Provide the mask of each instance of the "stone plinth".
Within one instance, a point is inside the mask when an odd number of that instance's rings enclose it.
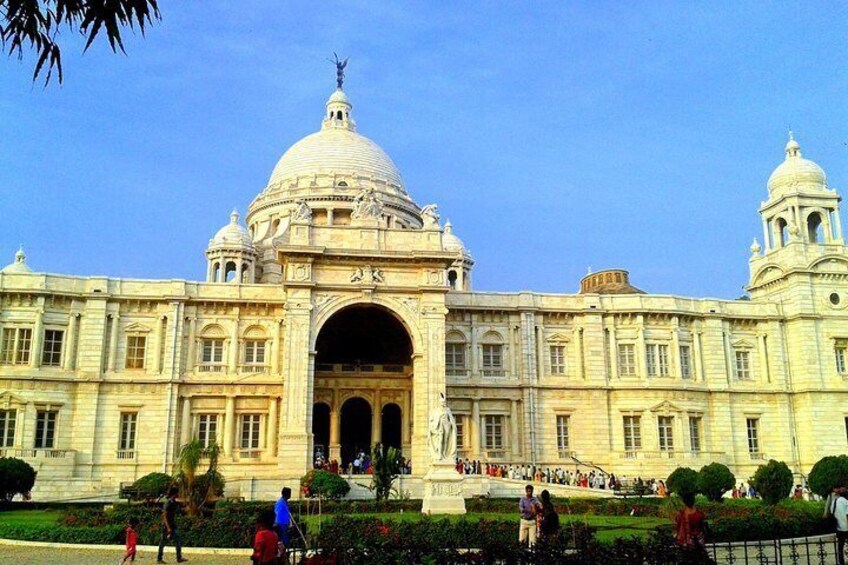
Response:
[[[427,514],[465,514],[466,510],[463,494],[463,476],[458,473],[453,463],[449,461],[434,462],[431,468],[424,478],[424,491],[422,513]]]

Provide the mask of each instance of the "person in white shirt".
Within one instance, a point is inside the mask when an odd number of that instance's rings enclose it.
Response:
[[[848,498],[846,498],[848,491],[845,487],[841,487],[838,491],[838,497],[834,504],[833,514],[836,521],[837,531],[837,565],[845,565],[845,544],[848,539]]]

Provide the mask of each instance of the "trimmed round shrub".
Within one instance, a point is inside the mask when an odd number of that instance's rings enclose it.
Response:
[[[809,474],[808,483],[812,492],[822,497],[826,497],[831,493],[833,488],[839,486],[848,487],[848,455],[842,455],[838,456],[827,456],[818,461],[813,467]]]
[[[5,458],[0,458],[0,501],[10,501],[17,495],[28,496],[34,484],[37,473],[29,464],[22,460],[15,458]]]
[[[772,505],[784,499],[788,498],[793,486],[793,474],[787,465],[783,461],[770,460],[767,464],[759,466],[753,477],[752,483],[759,494],[766,503]]]
[[[667,486],[669,491],[681,497],[690,496],[695,496],[698,491],[698,473],[693,469],[686,467],[677,467],[669,476],[666,481]]]
[[[167,493],[169,487],[174,483],[174,479],[170,475],[163,473],[155,472],[146,475],[140,478],[133,483],[132,487],[138,491],[137,499],[153,499],[158,498]]]
[[[350,486],[346,480],[337,474],[320,470],[311,470],[305,476],[301,478],[301,488],[303,493],[306,497],[315,498],[317,497],[335,500],[343,498],[350,491]]]
[[[715,462],[701,468],[697,477],[697,484],[698,492],[704,495],[710,500],[720,502],[724,494],[732,489],[735,485],[735,477],[728,467],[720,463]]]

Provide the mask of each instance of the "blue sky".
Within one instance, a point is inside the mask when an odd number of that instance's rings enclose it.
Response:
[[[575,292],[587,268],[625,267],[634,283],[649,292],[737,298],[747,280],[748,246],[762,231],[757,209],[766,196],[766,179],[781,159],[790,125],[805,154],[826,169],[831,185],[848,192],[848,5],[841,3],[615,3],[255,2],[159,0],[164,18],[143,37],[127,37],[128,56],[112,55],[102,41],[84,56],[80,40],[64,33],[65,85],[43,88],[30,82],[34,57],[0,60],[0,212],[0,260],[8,262],[21,242],[35,270],[69,274],[201,279],[205,274],[204,247],[235,205],[241,212],[266,183],[276,161],[292,143],[317,129],[335,76],[326,58],[334,51],[351,58],[346,85],[360,132],[382,145],[401,170],[410,193],[420,205],[436,202],[475,256],[475,289]]]

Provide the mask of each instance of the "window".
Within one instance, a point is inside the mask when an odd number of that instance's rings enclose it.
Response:
[[[137,412],[126,412],[120,414],[120,425],[119,452],[133,452],[136,447],[136,438],[137,422],[138,416]]]
[[[243,414],[241,417],[241,437],[240,448],[244,450],[258,450],[260,437],[260,414]]]
[[[37,410],[36,428],[34,446],[37,449],[53,449],[55,445],[55,431],[58,411],[53,410]]]
[[[618,370],[620,376],[632,376],[636,374],[635,353],[635,348],[634,344],[618,344]]]
[[[482,361],[483,376],[499,376],[503,375],[503,346],[499,344],[482,344],[483,363]]]
[[[570,450],[570,439],[569,435],[570,419],[570,415],[559,415],[556,417],[557,435],[557,446],[560,457],[565,457]]]
[[[207,449],[216,443],[217,434],[218,414],[200,414],[198,417],[198,429],[197,437],[205,449]]]
[[[550,369],[552,375],[563,375],[566,373],[565,354],[565,346],[561,345],[550,346]]]
[[[635,451],[641,449],[641,416],[623,416],[624,432],[624,443],[625,451]]]
[[[681,345],[679,349],[681,378],[686,379],[692,379],[691,356],[691,348],[687,345]]]
[[[484,449],[491,451],[504,450],[503,427],[504,416],[500,415],[488,415],[484,417],[484,427],[485,431],[484,438],[485,442]]]
[[[266,344],[265,340],[245,340],[245,364],[254,365],[264,365],[265,361],[265,352]]]
[[[845,417],[844,419],[845,423],[846,435],[846,440],[848,440],[848,417]]]
[[[146,336],[132,335],[127,337],[126,369],[143,369],[145,365],[146,339]]]
[[[647,371],[649,376],[669,376],[669,348],[667,344],[648,344],[646,347],[646,359]]]
[[[674,418],[671,416],[658,416],[657,423],[658,421],[658,443],[660,451],[674,451],[673,430],[673,422]]]
[[[204,339],[202,342],[202,358],[201,370],[221,371],[223,360],[223,355],[224,339]]]
[[[464,343],[446,343],[445,355],[446,357],[446,369],[448,375],[453,376],[464,374],[466,372],[465,345]]]
[[[5,328],[3,332],[2,353],[0,353],[0,363],[8,365],[14,364],[21,365],[29,364],[32,338],[32,330],[29,328]]]
[[[760,455],[760,450],[758,434],[758,428],[759,418],[746,418],[747,437],[749,454],[751,454],[752,458]]]
[[[690,447],[692,452],[696,453],[701,451],[701,432],[702,418],[698,416],[689,416],[689,429]]]
[[[51,330],[49,329],[44,331],[44,340],[41,363],[45,366],[61,366],[61,360],[62,346],[64,331],[60,330]]]
[[[848,361],[848,346],[841,344],[835,347],[835,355],[836,369],[838,374],[844,374],[848,373],[848,365],[846,365],[846,361]]]
[[[736,375],[738,380],[747,380],[751,378],[750,361],[749,351],[736,351],[735,353]]]
[[[456,420],[457,445],[457,449],[463,449],[465,446],[465,416],[457,415]]]
[[[16,423],[16,410],[0,410],[0,448],[5,448],[12,447],[14,444]]]

